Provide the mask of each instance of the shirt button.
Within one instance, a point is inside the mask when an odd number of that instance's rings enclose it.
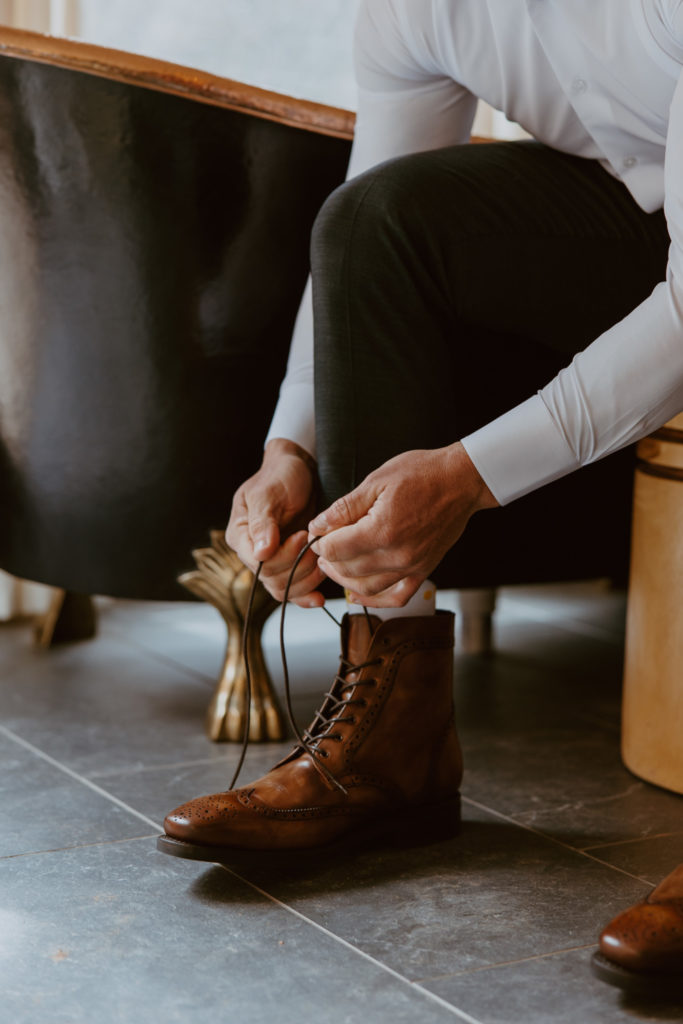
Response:
[[[622,163],[623,167],[627,169],[633,167],[637,164],[638,160],[635,156],[628,156],[623,159]]]
[[[572,82],[571,89],[572,93],[577,94],[581,94],[587,91],[588,86],[587,81],[577,76]]]

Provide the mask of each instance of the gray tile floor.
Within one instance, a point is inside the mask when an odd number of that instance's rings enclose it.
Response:
[[[46,653],[34,649],[26,625],[0,626],[0,756],[4,827],[0,833],[0,1023],[8,1024],[132,1024],[160,1019],[171,1024],[298,1024],[305,1019],[334,1024],[428,1024],[456,1019],[484,1024],[591,1024],[634,1021],[683,1021],[683,1006],[635,1002],[590,977],[588,963],[600,926],[683,859],[683,799],[636,780],[620,764],[618,725],[624,596],[592,584],[505,590],[497,617],[497,654],[489,659],[456,655],[457,704],[467,764],[463,832],[457,840],[419,849],[373,851],[347,861],[322,857],[316,869],[277,871],[246,867],[241,877],[222,868],[176,860],[156,853],[154,839],[165,812],[187,798],[226,787],[233,770],[235,748],[212,745],[203,737],[202,718],[222,655],[223,636],[216,612],[198,604],[171,605],[100,601],[100,636]],[[322,613],[292,611],[288,628],[298,714],[309,716],[337,660],[336,628]],[[253,747],[243,778],[255,775],[277,760],[281,746]],[[268,623],[265,638],[269,662],[277,681],[276,622]]]

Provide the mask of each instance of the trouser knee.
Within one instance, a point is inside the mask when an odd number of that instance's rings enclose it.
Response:
[[[314,272],[321,267],[329,269],[329,264],[355,246],[360,247],[364,259],[376,251],[379,259],[382,250],[389,244],[394,246],[398,238],[410,245],[412,239],[424,233],[420,225],[419,197],[423,190],[411,165],[413,158],[407,157],[389,161],[370,170],[343,184],[330,195],[321,208],[314,224],[311,241],[311,261]]]

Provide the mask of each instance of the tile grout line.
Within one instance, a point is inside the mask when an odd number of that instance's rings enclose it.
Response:
[[[628,839],[614,841],[609,843],[602,843],[582,848],[582,852],[589,852],[604,849],[608,849],[618,846],[620,847],[632,844],[647,842],[657,839],[670,838],[679,836],[683,838],[683,830],[678,830],[673,832],[664,832],[651,835]]]
[[[38,850],[28,850],[24,852],[15,854],[6,854],[0,855],[0,861],[8,860],[26,857],[34,857],[52,853],[59,853],[98,847],[120,845],[124,843],[145,841],[155,838],[158,834],[156,827],[154,833],[137,836],[126,837],[122,839],[112,840],[99,840],[67,846]]]
[[[140,820],[157,830],[161,827],[150,818],[130,806],[104,789],[50,756],[6,727],[0,724],[0,733],[46,762],[98,794],[104,797],[126,811],[132,814]]]
[[[481,1024],[483,1023],[424,987],[420,984],[411,980],[346,940],[277,898],[231,869],[223,866],[227,872],[284,910],[310,925],[323,934],[337,942],[390,975],[414,991],[418,992],[423,996],[441,1006],[455,1016],[469,1024]]]
[[[583,850],[577,850],[577,852],[594,862],[617,871],[631,878],[651,887],[657,883],[654,883],[648,878],[642,875],[639,876],[620,868],[613,864],[589,853]]]
[[[473,799],[462,795],[462,801],[479,809],[492,814],[530,833],[594,862],[610,868],[615,871],[644,884],[651,884],[643,878],[589,854],[585,850],[579,849],[554,837],[539,831],[530,826]]]
[[[402,975],[390,967],[308,917],[230,869],[224,868],[230,874],[281,909],[296,917],[362,958],[366,960],[422,996],[442,1007],[467,1024],[483,1024],[479,1021],[445,1000]],[[162,827],[150,818],[133,808],[101,787],[93,783],[13,732],[5,726],[0,725],[0,733],[75,780],[79,782],[151,826],[158,831],[163,831]]]
[[[546,953],[525,957],[515,960],[497,962],[450,973],[422,979],[421,983],[432,982],[452,978],[462,977],[494,969],[534,962],[569,953],[595,949],[596,943],[552,951]]]

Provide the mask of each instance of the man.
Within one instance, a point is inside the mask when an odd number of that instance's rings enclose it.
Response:
[[[228,860],[239,847],[266,852],[316,847],[379,831],[447,834],[457,829],[461,762],[451,708],[451,617],[423,613],[424,582],[478,511],[506,503],[635,441],[683,409],[683,4],[678,0],[364,0],[357,24],[358,119],[349,182],[327,200],[311,241],[316,365],[310,295],[304,301],[261,469],[236,494],[226,539],[280,600],[295,559],[314,536],[293,574],[290,598],[310,608],[324,603],[320,586],[326,577],[346,588],[350,603],[373,609],[373,615],[350,615],[343,626],[343,667],[301,747],[261,780],[243,789],[190,802],[167,818],[167,849],[187,855]],[[477,147],[466,145],[479,96],[521,124],[538,141]],[[322,513],[315,506],[316,473],[323,489]]]

